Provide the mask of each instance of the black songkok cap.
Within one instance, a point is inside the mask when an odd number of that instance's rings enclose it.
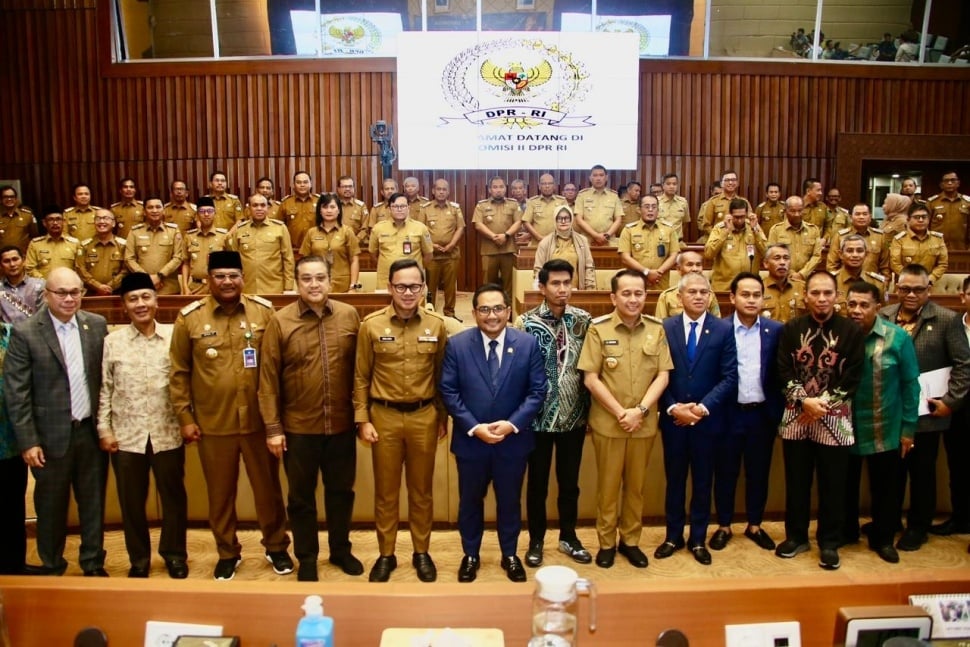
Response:
[[[155,286],[149,274],[141,272],[127,274],[123,279],[118,292],[122,295],[132,291],[146,289],[155,290]]]
[[[207,196],[203,196],[198,199],[196,206],[197,209],[203,207],[215,207],[214,201],[211,197]]]
[[[212,251],[208,257],[208,270],[211,271],[215,269],[237,269],[242,270],[242,263],[240,253],[233,251]]]

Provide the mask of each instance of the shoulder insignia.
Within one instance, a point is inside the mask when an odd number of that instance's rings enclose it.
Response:
[[[722,220],[715,225],[716,228],[720,228],[722,229],[726,228],[726,224],[725,221]]]
[[[225,193],[225,196],[230,199],[234,199],[237,200],[239,199],[237,195],[229,193]]]
[[[127,244],[127,240],[124,238],[116,236],[115,240],[120,246],[124,246]]]
[[[962,200],[970,202],[970,195],[965,194],[961,194],[960,196]]]
[[[932,201],[937,199],[938,197],[939,199],[939,194],[934,194],[934,195],[924,199],[926,201]]]
[[[358,199],[354,199],[354,203],[358,206],[366,206],[366,205],[363,201]]]
[[[274,307],[271,301],[261,296],[257,295],[249,295],[251,300],[265,307],[272,309]]]
[[[480,200],[475,204],[480,204],[487,203],[491,200],[489,199],[482,199],[484,200]]]
[[[372,206],[372,209],[376,209],[382,207],[384,207],[386,203],[385,201],[382,201],[377,203]]]
[[[24,213],[33,215],[33,212],[31,208],[25,205],[19,205],[18,210]]]
[[[657,324],[662,325],[662,320],[652,315],[641,315],[643,320],[649,321]]]
[[[942,232],[937,231],[930,231],[929,234],[937,237],[942,238],[945,236]]]
[[[164,226],[177,229],[178,227],[178,225],[174,223],[169,222],[165,222],[167,223],[164,223]]]
[[[907,234],[907,230],[906,230],[899,232],[895,237],[894,235],[894,239],[897,240],[904,238]]]
[[[131,229],[133,231],[137,229],[141,229],[145,228],[145,227],[144,223],[139,223],[132,226]]]
[[[66,213],[70,213],[76,211],[76,207],[74,207],[73,206],[65,209],[64,211],[65,215]]]
[[[451,201],[448,201],[449,206],[453,207],[454,208],[460,208],[460,207],[459,203]]]
[[[221,228],[217,227],[213,229],[218,233],[223,234],[227,234],[228,230],[224,228]],[[198,232],[198,228],[192,231]]]
[[[884,275],[874,272],[869,271],[868,274],[871,277],[883,283],[887,282],[886,281],[886,277]]]
[[[267,220],[272,223],[283,226],[285,226],[285,224],[282,220],[272,218],[268,218]]]
[[[615,195],[617,195],[617,192],[614,190],[608,187],[604,189],[607,193],[611,193]]]
[[[198,228],[192,228],[194,229],[187,230],[186,233],[188,235],[193,235],[199,233],[199,232]]]
[[[426,309],[421,313],[423,317],[424,316],[429,316],[437,319],[444,323],[444,318],[443,314],[437,312],[437,311]]]
[[[88,238],[80,242],[81,245],[86,246],[91,243],[94,239],[92,238]]]
[[[47,235],[43,235],[33,238],[31,242],[39,242],[47,239]]]
[[[759,209],[765,206],[768,203],[765,201],[760,203],[755,207],[758,209]]]
[[[884,234],[885,233],[883,229],[875,227],[871,227],[869,228],[872,233]]]
[[[118,202],[111,203],[109,208],[114,208],[122,205],[122,202],[120,201],[116,201]]]
[[[183,316],[186,316],[203,305],[203,300],[200,299],[189,304],[181,309],[179,313]]]
[[[170,200],[169,202],[164,203],[163,208],[163,209],[167,209],[174,205],[173,204]]]
[[[846,227],[842,229],[841,229],[837,232],[840,236],[844,236],[850,233],[851,229],[850,227]]]
[[[625,225],[625,228],[632,228],[636,226],[640,222],[632,222]]]
[[[248,220],[243,220],[238,222],[237,225],[237,230],[243,227],[250,226],[252,221],[247,219]]]
[[[363,317],[362,322],[363,323],[384,313],[384,309],[382,308],[370,313]]]
[[[595,324],[604,323],[610,320],[612,316],[612,313],[608,313],[592,319],[592,323]]]
[[[64,241],[65,240],[74,244],[79,244],[79,242],[77,238],[67,235],[63,235]]]
[[[292,196],[292,194],[288,194],[284,196],[281,202],[290,199]]]

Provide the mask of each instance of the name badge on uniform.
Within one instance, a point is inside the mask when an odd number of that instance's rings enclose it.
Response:
[[[418,336],[418,342],[421,343],[425,342],[436,343],[438,342],[438,336]]]
[[[603,345],[610,346],[619,345],[619,340],[615,339],[607,339],[603,341]]]
[[[408,255],[412,254],[412,245],[410,240],[406,240],[404,241],[403,242],[403,254]]]
[[[257,353],[256,348],[248,347],[243,350],[243,362],[244,368],[257,368],[258,365],[257,360]]]
[[[380,336],[379,339],[380,342],[393,342],[395,341],[395,337],[393,336]]]

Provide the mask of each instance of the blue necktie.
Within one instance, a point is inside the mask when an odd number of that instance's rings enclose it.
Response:
[[[489,343],[489,352],[487,358],[487,362],[492,386],[494,389],[497,385],[500,366],[496,349],[498,345],[498,340],[491,340]]]
[[[693,362],[696,356],[697,344],[696,334],[697,322],[690,322],[690,331],[688,335],[686,353],[689,361]]]

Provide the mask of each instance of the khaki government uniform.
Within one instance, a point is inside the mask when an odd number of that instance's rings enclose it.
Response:
[[[638,429],[632,433],[625,432],[619,425],[614,414],[608,410],[594,397],[591,402],[588,423],[591,430],[597,465],[597,512],[596,527],[600,549],[615,548],[617,529],[621,541],[628,546],[635,546],[639,543],[642,527],[644,484],[649,456],[658,430],[659,412],[656,402],[651,406]],[[596,373],[609,391],[624,408],[635,408],[641,403],[649,387],[660,372],[674,369],[667,341],[661,321],[644,315],[633,330],[627,327],[615,312],[592,319],[576,368],[587,373]]]
[[[289,233],[283,222],[266,218],[261,223],[250,220],[241,222],[234,233],[228,237],[227,247],[240,253],[243,267],[244,292],[248,294],[281,294],[285,291],[294,291],[294,254]]]
[[[716,225],[721,222],[729,215],[730,211],[729,206],[732,199],[737,198],[744,200],[747,206],[748,212],[753,212],[751,205],[746,199],[738,195],[733,198],[729,198],[721,194],[714,197],[703,203],[698,213],[697,219],[699,236],[709,236]]]
[[[745,271],[756,273],[760,270],[767,246],[767,239],[762,231],[753,231],[747,224],[743,231],[728,232],[726,223],[723,221],[715,225],[704,248],[704,258],[712,261],[711,284],[713,291],[728,291],[731,282],[738,273]]]
[[[266,448],[265,431],[258,404],[259,349],[262,336],[274,312],[272,304],[261,297],[242,295],[238,304],[227,310],[210,295],[181,309],[174,325],[170,354],[171,359],[170,392],[173,406],[180,426],[196,424],[200,429],[199,453],[208,495],[209,523],[216,541],[219,559],[239,558],[241,550],[236,534],[236,502],[240,454],[243,460],[254,497],[256,513],[266,551],[273,552],[285,550],[289,544],[277,459]],[[244,348],[256,348],[257,367],[244,367]]]
[[[866,240],[867,253],[863,265],[863,272],[875,272],[888,275],[890,270],[889,257],[889,246],[883,230],[873,227],[868,227],[865,233],[861,234]],[[826,267],[827,271],[834,273],[842,266],[840,250],[842,240],[851,235],[859,233],[852,226],[839,229],[831,236],[826,259]]]
[[[540,195],[530,197],[526,203],[526,208],[521,218],[523,222],[530,223],[540,235],[540,240],[555,231],[555,217],[560,207],[567,206],[564,196],[554,195],[547,197]],[[529,244],[535,246],[539,241],[533,240]]]
[[[621,202],[624,211],[623,220],[623,225],[625,226],[629,224],[635,223],[642,219],[639,208],[639,200],[633,201],[624,198]]]
[[[443,316],[420,307],[406,322],[396,315],[392,304],[365,317],[361,325],[357,341],[353,399],[356,423],[372,422],[380,438],[371,446],[375,487],[375,520],[380,556],[394,555],[399,518],[399,498],[402,466],[405,470],[408,496],[408,518],[414,553],[427,553],[433,518],[433,477],[439,421],[444,421],[447,416],[437,391],[447,335]]]
[[[677,233],[678,239],[683,240],[683,226],[690,221],[690,216],[689,205],[686,199],[678,194],[669,199],[666,194],[662,194],[659,198],[659,219],[665,223],[669,224]]]
[[[25,257],[24,268],[27,275],[32,277],[46,279],[51,270],[57,267],[64,267],[74,270],[77,251],[80,244],[78,240],[72,236],[65,235],[55,240],[48,235],[44,235],[33,239],[28,246]]]
[[[72,207],[65,209],[63,214],[65,222],[65,228],[64,233],[80,240],[84,240],[88,238],[92,238],[96,236],[96,229],[94,223],[94,218],[97,210],[103,209],[101,207],[90,205],[83,209],[76,207]]]
[[[127,239],[133,226],[144,222],[144,205],[142,201],[136,200],[130,203],[116,202],[111,204],[110,210],[115,217],[116,225],[115,234],[123,239]]]
[[[767,232],[775,225],[785,221],[785,202],[779,201],[772,205],[767,200],[758,204],[755,208],[755,212],[758,217],[760,226]]]
[[[267,218],[274,219],[278,219],[283,220],[279,216],[281,206],[281,202],[273,199],[267,199],[268,203]],[[244,205],[242,219],[244,220],[248,220],[252,219],[252,213],[248,202]]]
[[[828,210],[827,206],[824,202],[820,201],[810,206],[805,200],[804,204],[802,217],[804,222],[814,225],[818,228],[820,232],[824,233],[828,217]]]
[[[930,231],[922,237],[918,237],[908,227],[905,231],[901,232],[894,237],[890,245],[890,263],[892,271],[898,276],[905,266],[913,263],[921,265],[929,272],[931,284],[937,282],[946,272],[948,264],[948,252],[942,232]]]
[[[184,255],[183,240],[177,226],[171,223],[161,223],[156,229],[143,224],[133,226],[131,236],[126,240],[125,260],[130,272],[144,272],[151,275],[162,274],[163,283],[157,294],[165,295],[180,294],[179,275]]]
[[[515,255],[516,247],[513,237],[506,237],[505,244],[499,245],[485,237],[479,235],[479,247],[482,258],[484,283],[498,283],[509,296],[513,294],[513,277],[515,269]],[[507,198],[498,202],[489,199],[478,201],[473,216],[472,223],[480,223],[495,234],[506,233],[521,217],[521,213],[515,200]]]
[[[641,220],[627,225],[620,231],[618,250],[620,254],[626,253],[647,269],[657,269],[670,258],[675,256],[681,251],[677,231],[664,223],[656,222],[651,226]],[[654,290],[666,290],[671,282],[669,272],[665,272],[659,282],[654,286],[647,286]]]
[[[199,229],[191,229],[185,235],[184,263],[188,268],[188,280],[184,287],[186,294],[195,295],[204,295],[209,293],[208,276],[208,254],[215,251],[225,251],[227,247],[227,230],[213,227],[204,233]]]
[[[96,292],[101,285],[107,285],[113,292],[119,288],[123,278],[129,273],[125,261],[126,239],[114,235],[110,240],[102,241],[96,238],[81,242],[77,252],[76,265],[76,270],[86,288]]]
[[[357,238],[352,229],[347,224],[327,230],[315,226],[306,232],[299,253],[301,257],[316,256],[323,258],[330,264],[331,291],[341,293],[349,291],[351,283],[351,261],[361,253]]]
[[[589,187],[580,191],[577,195],[575,216],[584,220],[598,233],[605,234],[616,220],[623,221],[624,215],[623,205],[618,195],[614,190],[607,188],[599,190]],[[609,244],[616,246],[618,241],[611,239]],[[578,227],[576,231],[582,231]]]
[[[805,280],[814,271],[821,261],[822,241],[820,228],[803,220],[799,227],[794,229],[787,220],[772,227],[768,235],[768,244],[782,243],[788,246],[791,258],[789,273],[793,274],[798,273]]]
[[[294,195],[285,196],[278,210],[279,218],[286,226],[294,249],[299,249],[302,244],[305,233],[316,225],[316,215],[315,211],[319,195],[312,193],[304,198]],[[270,220],[276,216],[268,216]],[[347,223],[345,215],[343,221]]]
[[[216,211],[213,226],[230,230],[242,217],[243,207],[237,195],[225,193],[222,196],[208,195],[213,200]]]
[[[390,209],[386,202],[383,201],[376,204],[371,208],[366,222],[357,235],[358,240],[362,249],[368,248],[371,231],[376,224],[392,218]]]
[[[781,285],[768,275],[764,280],[765,284],[764,301],[765,310],[762,312],[762,316],[784,323],[807,312],[804,301],[805,282],[798,280],[790,280]]]
[[[824,233],[824,240],[829,241],[836,232],[847,227],[851,227],[851,215],[847,210],[841,207],[837,207],[836,210],[826,209],[826,217]]]
[[[459,261],[461,254],[460,246],[456,245],[450,252],[433,251],[433,259],[427,270],[428,303],[435,305],[438,285],[443,283],[444,299],[443,313],[448,316],[454,316],[457,293],[457,278]],[[464,218],[459,203],[449,201],[444,205],[439,205],[436,200],[425,204],[417,219],[426,225],[430,231],[432,243],[444,246],[449,244],[459,227],[459,223],[464,224]]]
[[[24,255],[32,239],[38,236],[39,230],[35,217],[29,208],[22,206],[17,206],[14,211],[0,214],[0,247],[11,245],[16,246]]]
[[[668,317],[678,315],[683,312],[683,305],[679,295],[678,286],[674,286],[664,290],[659,294],[655,310],[655,318],[662,320]],[[707,311],[714,316],[720,318],[720,313],[719,304],[715,293],[712,291],[709,297],[709,301]]]
[[[425,204],[430,201],[427,197],[418,195],[412,200],[408,199],[409,215],[410,218],[415,219],[420,211],[421,207]]]
[[[348,226],[358,235],[365,228],[369,218],[369,212],[364,202],[358,199],[354,199],[349,202],[343,202],[341,199],[341,219],[343,224]],[[410,210],[411,217],[414,217],[414,211]]]
[[[376,290],[386,290],[389,278],[389,270],[392,263],[399,259],[407,258],[414,259],[423,270],[425,270],[424,257],[433,253],[430,230],[422,223],[409,217],[398,227],[393,219],[379,223],[372,229],[368,250],[371,256],[377,258],[376,279]]]
[[[835,274],[837,285],[835,312],[844,316],[848,316],[847,300],[849,287],[854,283],[861,281],[873,285],[879,289],[879,298],[877,306],[885,302],[885,298],[889,283],[887,276],[881,274],[876,272],[862,271],[859,276],[855,276],[849,273],[847,269],[843,267]]]
[[[176,204],[172,202],[166,203],[163,208],[163,219],[165,223],[175,223],[183,235],[197,226],[196,221],[197,214],[196,205],[187,201],[181,204]]]
[[[925,203],[930,213],[930,230],[943,233],[945,243],[949,250],[965,250],[970,249],[970,227],[967,222],[970,218],[970,196],[959,194],[953,199],[948,198],[943,194],[932,195]]]

